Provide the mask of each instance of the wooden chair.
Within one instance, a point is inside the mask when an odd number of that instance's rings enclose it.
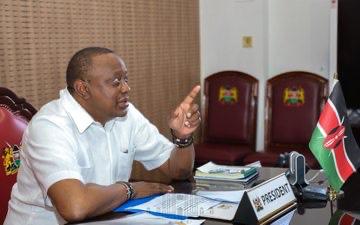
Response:
[[[211,75],[205,79],[205,87],[204,91],[205,99],[205,115],[203,119],[203,134],[201,143],[195,145],[196,157],[196,165],[200,165],[210,161],[221,164],[227,164],[232,165],[241,164],[245,155],[255,151],[256,129],[257,102],[258,84],[258,80],[248,74],[236,71],[223,71]]]
[[[312,73],[300,71],[294,71],[281,74],[272,78],[267,81],[266,97],[265,144],[265,153],[257,153],[249,155],[244,159],[244,164],[259,160],[265,166],[278,166],[279,154],[293,151],[297,151],[305,156],[308,164],[311,168],[319,168],[319,165],[309,149],[308,145],[313,131],[316,126],[321,110],[326,101],[328,94],[328,83],[327,79]]]
[[[5,218],[7,212],[10,195],[13,184],[16,182],[16,177],[18,169],[20,165],[20,150],[22,135],[29,121],[36,112],[36,109],[22,98],[18,98],[13,92],[6,88],[0,86],[0,164],[0,181],[1,185],[0,198],[0,224],[2,224]]]

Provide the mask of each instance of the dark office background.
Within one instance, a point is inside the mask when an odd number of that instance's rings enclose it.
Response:
[[[357,11],[360,7],[360,0],[339,0],[338,15],[338,67],[339,79],[342,86],[348,108],[355,109],[360,108],[359,83],[357,81],[360,74],[360,28],[359,30],[360,22],[360,13]]]

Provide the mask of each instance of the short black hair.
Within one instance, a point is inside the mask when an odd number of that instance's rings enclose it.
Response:
[[[67,87],[71,94],[74,90],[74,87],[73,87],[75,80],[80,79],[84,79],[86,76],[91,67],[92,63],[92,57],[99,55],[111,53],[114,53],[114,51],[103,47],[87,47],[75,53],[69,61],[66,73],[66,77]]]

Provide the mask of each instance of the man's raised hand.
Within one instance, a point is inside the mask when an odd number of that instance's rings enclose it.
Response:
[[[169,126],[175,133],[176,137],[181,138],[185,138],[190,136],[197,128],[201,122],[201,116],[199,111],[199,107],[194,101],[200,90],[200,85],[196,85],[191,91],[174,111],[171,115],[169,121]]]

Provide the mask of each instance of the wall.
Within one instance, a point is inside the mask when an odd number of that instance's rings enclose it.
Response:
[[[330,57],[329,53],[330,33],[330,0],[297,0],[293,1],[281,0],[277,0],[269,2],[269,33],[268,37],[269,45],[269,77],[273,76],[277,74],[291,70],[303,70],[315,73],[327,77],[329,73],[329,63]]]
[[[67,64],[70,58],[74,53],[82,48],[90,46],[103,46],[113,49],[122,56],[128,67],[131,90],[131,101],[165,134],[169,134],[167,119],[169,113],[184,97],[199,80],[199,8],[198,1],[190,0],[176,0],[172,1],[164,0],[151,1],[145,0],[109,0],[105,1],[69,0],[60,1],[44,0],[40,1],[34,0],[0,0],[0,85],[11,89],[20,96],[24,97],[38,109],[47,102],[58,97],[59,90],[65,87],[65,73]]]
[[[239,70],[251,74],[259,80],[259,89],[257,139],[257,149],[262,150],[264,146],[264,107],[265,83],[268,78],[283,72],[291,70],[303,70],[319,74],[325,77],[329,75],[330,21],[330,0],[324,0],[230,0],[200,0],[200,28],[201,82],[210,74],[223,70]],[[253,48],[242,48],[242,36],[253,36]]]

